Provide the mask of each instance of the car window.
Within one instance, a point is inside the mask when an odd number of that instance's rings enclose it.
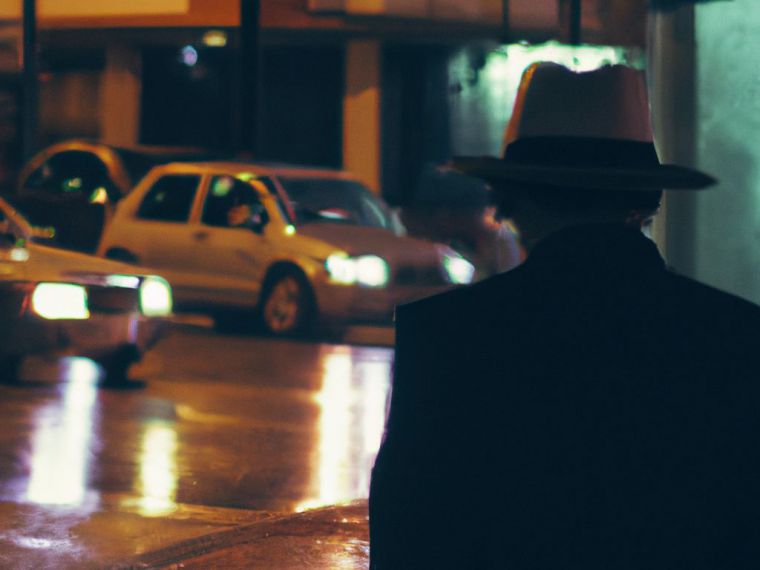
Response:
[[[91,202],[103,202],[105,195],[111,194],[113,190],[107,167],[96,155],[86,151],[64,151],[49,157],[42,165],[32,172],[23,185],[23,189],[34,190],[57,195],[74,195],[81,196]]]
[[[292,208],[283,198],[283,197],[277,186],[272,178],[265,176],[259,176],[255,179],[261,183],[272,197],[274,197],[277,208],[283,220],[288,224],[295,224],[295,214]]]
[[[2,207],[0,207],[0,246],[5,245],[8,239],[8,235],[12,232],[9,222]]]
[[[266,222],[266,211],[256,191],[247,183],[233,176],[225,175],[212,177],[209,186],[209,190],[205,202],[201,221],[205,224],[220,227],[245,227],[253,223],[259,227]]]
[[[183,222],[188,220],[192,205],[200,178],[198,175],[164,175],[151,188],[143,200],[138,211],[138,217],[143,219],[176,222]]]
[[[6,248],[16,244],[18,238],[17,227],[7,215],[2,204],[0,204],[0,247]]]
[[[320,178],[293,178],[283,177],[281,181],[292,204],[299,223],[317,222],[322,223],[338,223],[394,229],[394,223],[389,210],[381,200],[360,183],[351,180]]]

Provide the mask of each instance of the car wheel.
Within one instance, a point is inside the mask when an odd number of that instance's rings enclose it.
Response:
[[[286,270],[271,278],[265,286],[261,308],[261,319],[264,329],[269,333],[280,336],[289,336],[307,333],[313,321],[314,307],[313,293],[310,286],[304,277],[295,270]]]
[[[102,358],[97,361],[103,370],[104,374],[103,384],[114,386],[124,385],[130,383],[128,376],[129,367],[140,359],[137,350],[133,347],[125,347],[112,354]]]
[[[13,384],[18,383],[21,366],[24,357],[20,355],[7,355],[9,356],[0,357],[0,383],[9,384]]]

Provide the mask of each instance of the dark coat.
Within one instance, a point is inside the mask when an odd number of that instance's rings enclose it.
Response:
[[[436,568],[575,569],[711,569],[760,568],[760,306],[668,272],[654,244],[635,229],[591,224],[557,232],[539,244],[520,268],[473,285],[398,308],[395,376],[386,433],[373,472],[370,495],[371,569]]]

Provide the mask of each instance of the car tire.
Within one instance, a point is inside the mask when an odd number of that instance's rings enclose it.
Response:
[[[6,356],[0,357],[0,383],[5,384],[17,384],[19,381],[19,376],[23,360],[23,356],[19,355],[10,355]]]
[[[129,384],[131,382],[128,376],[128,372],[130,367],[139,360],[139,354],[135,347],[127,346],[117,351],[112,354],[97,360],[103,371],[104,375],[103,384],[110,386],[121,386]]]
[[[313,324],[315,315],[315,306],[314,295],[310,285],[302,273],[294,269],[285,269],[273,274],[265,283],[259,313],[261,324],[264,330],[268,333],[275,336],[300,336],[309,333]]]

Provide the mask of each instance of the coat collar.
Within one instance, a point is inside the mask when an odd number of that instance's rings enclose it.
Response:
[[[533,269],[548,267],[555,271],[563,269],[574,271],[601,271],[610,270],[632,272],[665,270],[665,264],[654,242],[646,237],[639,229],[626,226],[622,224],[585,224],[571,227],[558,231],[545,238],[535,246],[524,264]]]

